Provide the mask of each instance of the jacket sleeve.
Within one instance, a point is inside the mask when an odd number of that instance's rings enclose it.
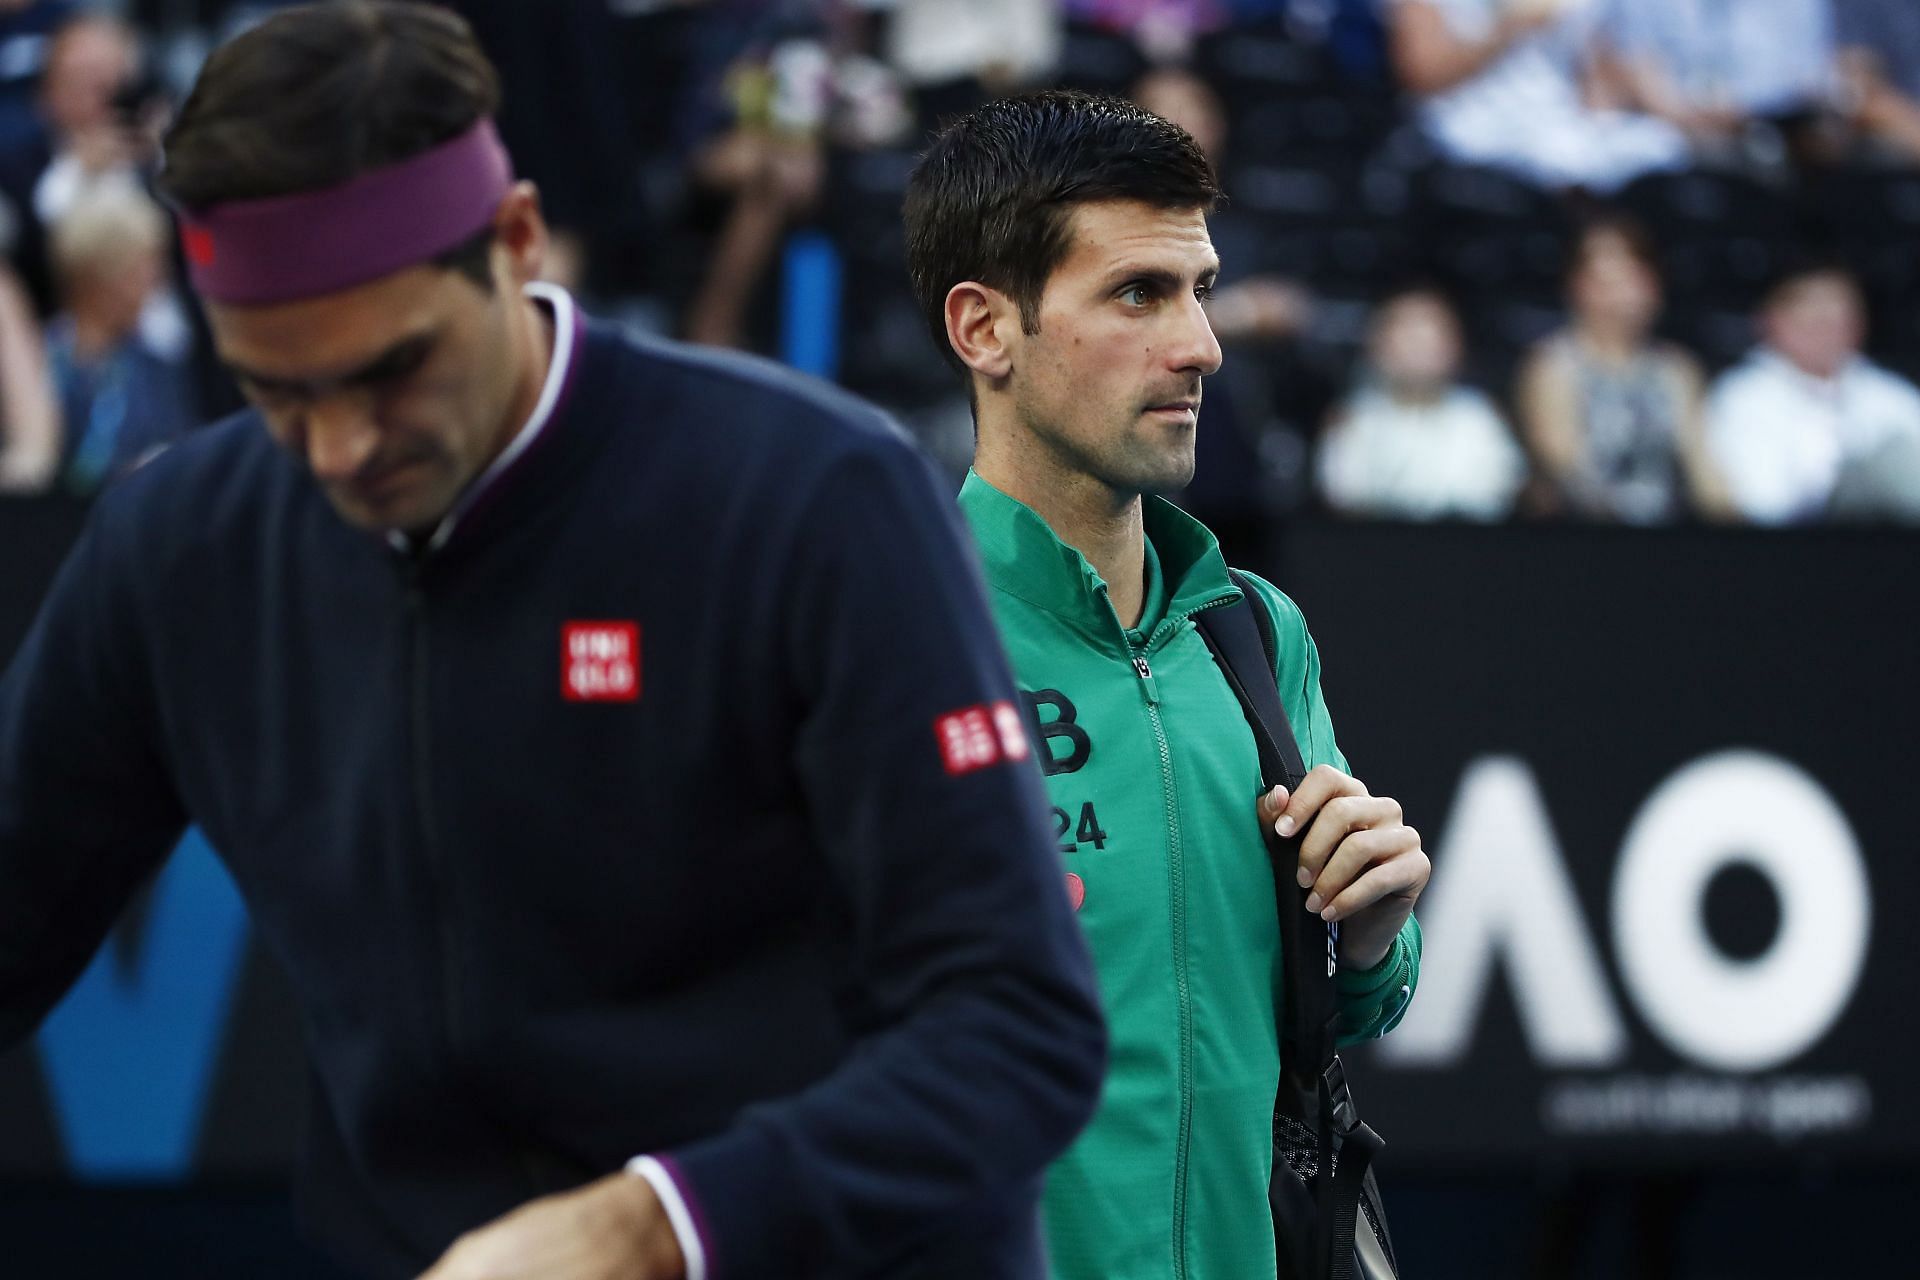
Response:
[[[1275,623],[1277,679],[1290,721],[1299,736],[1303,757],[1309,768],[1324,762],[1347,773],[1352,772],[1336,741],[1321,687],[1321,662],[1302,613],[1290,598],[1260,578],[1249,574]],[[1402,1020],[1418,984],[1422,938],[1417,919],[1411,915],[1385,957],[1372,969],[1360,971],[1343,970],[1336,979],[1340,1002],[1339,1042],[1343,1044],[1383,1036]]]
[[[142,640],[114,580],[109,531],[122,513],[109,495],[97,506],[88,528],[58,575],[30,632],[0,681],[0,1048],[29,1035],[88,963],[128,898],[182,834],[186,818],[153,745],[151,699],[145,691]]]
[[[1088,957],[1068,905],[1039,775],[1013,704],[1013,682],[987,611],[982,583],[953,504],[912,447],[889,436],[835,462],[807,503],[784,585],[791,675],[803,713],[795,760],[815,831],[847,913],[862,998],[878,1024],[835,1072],[803,1093],[745,1110],[728,1130],[664,1155],[701,1231],[711,1274],[732,1279],[866,1273],[991,1203],[1031,1205],[1041,1171],[1091,1118],[1104,1069],[1105,1038]]]

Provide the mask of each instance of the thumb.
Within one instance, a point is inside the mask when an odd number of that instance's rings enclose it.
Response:
[[[1259,798],[1258,808],[1261,819],[1264,823],[1271,824],[1284,812],[1290,798],[1290,794],[1285,787],[1277,785]]]

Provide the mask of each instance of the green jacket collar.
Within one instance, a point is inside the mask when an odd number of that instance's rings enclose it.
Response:
[[[1107,583],[1078,551],[1062,542],[1036,512],[969,471],[959,496],[960,509],[970,524],[992,586],[1068,623],[1097,643],[1125,648],[1125,635],[1109,601]],[[1168,600],[1165,614],[1150,634],[1149,645],[1158,643],[1195,612],[1239,598],[1215,538],[1203,525],[1165,499],[1149,496],[1143,499],[1143,529],[1157,556]]]

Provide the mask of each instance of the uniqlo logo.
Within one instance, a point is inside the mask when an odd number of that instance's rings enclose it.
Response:
[[[1021,714],[1009,700],[993,703],[992,712],[1002,752],[1006,759],[1017,762],[1026,759],[1030,750]]]
[[[566,700],[576,702],[633,702],[640,694],[640,633],[638,624],[631,621],[583,621],[564,624],[562,638],[562,692]]]
[[[960,709],[937,718],[934,725],[946,772],[956,776],[1005,761],[1024,761],[1030,750],[1019,713],[1009,701]]]

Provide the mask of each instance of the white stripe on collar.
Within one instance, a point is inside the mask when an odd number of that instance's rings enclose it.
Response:
[[[553,349],[541,393],[527,421],[485,471],[470,484],[427,541],[426,551],[436,551],[445,545],[460,520],[503,473],[519,459],[547,427],[566,382],[576,340],[576,308],[569,293],[557,286],[537,281],[524,286],[524,294],[551,309],[555,327]],[[412,551],[412,544],[404,532],[391,529],[386,536],[390,545],[402,552]]]

